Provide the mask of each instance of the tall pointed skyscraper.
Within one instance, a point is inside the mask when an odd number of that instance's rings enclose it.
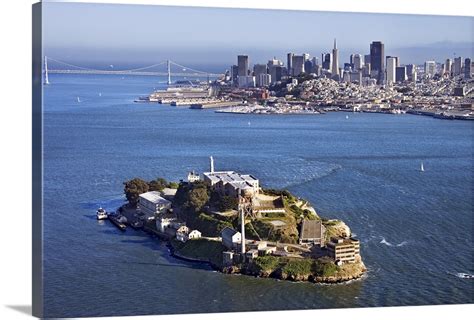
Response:
[[[338,51],[337,46],[336,39],[334,39],[334,47],[332,53],[332,66],[331,71],[332,77],[339,76],[339,72],[338,55]]]

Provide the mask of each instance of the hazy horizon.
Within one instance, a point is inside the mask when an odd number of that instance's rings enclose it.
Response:
[[[473,57],[473,36],[474,18],[468,17],[349,13],[247,9],[202,8],[137,5],[68,3],[43,3],[43,43],[45,55],[68,62],[89,64],[96,67],[118,64],[140,66],[154,63],[169,59],[190,66],[228,67],[236,62],[236,54],[249,54],[251,64],[263,63],[274,57],[286,62],[286,52],[307,53],[320,58],[322,52],[331,52],[333,39],[337,38],[341,64],[348,61],[351,53],[369,54],[370,41],[382,41],[385,45],[385,54],[399,56],[402,64],[413,63],[420,64],[427,60],[443,61],[454,56]]]

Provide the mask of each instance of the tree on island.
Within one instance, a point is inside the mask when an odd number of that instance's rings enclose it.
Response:
[[[192,189],[189,193],[189,197],[188,199],[187,206],[191,208],[196,212],[200,211],[207,203],[209,200],[209,194],[206,186],[203,186],[199,185],[199,186],[192,188]]]
[[[219,209],[221,211],[227,211],[233,209],[237,209],[238,205],[238,199],[234,197],[228,196],[222,196],[221,198],[220,196]]]
[[[137,204],[139,199],[139,195],[141,194],[149,191],[149,186],[147,182],[139,178],[134,178],[134,179],[124,182],[124,192],[127,199],[130,205],[136,207]]]
[[[148,183],[149,187],[149,191],[161,191],[165,188],[168,187],[169,184],[166,179],[160,177],[155,180],[153,180]]]

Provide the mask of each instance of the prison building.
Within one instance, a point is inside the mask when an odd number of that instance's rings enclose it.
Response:
[[[309,220],[305,219],[302,223],[299,241],[299,244],[307,244],[324,246],[325,230],[324,226],[320,220]]]
[[[353,263],[356,262],[356,258],[360,257],[360,241],[354,238],[331,238],[331,241],[326,244],[329,256],[334,259],[337,264]]]

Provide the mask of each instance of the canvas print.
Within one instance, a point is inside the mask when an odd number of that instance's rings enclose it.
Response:
[[[81,317],[429,305],[473,303],[473,122],[473,17],[347,13],[46,2],[34,5],[33,73],[34,313],[41,317]]]

